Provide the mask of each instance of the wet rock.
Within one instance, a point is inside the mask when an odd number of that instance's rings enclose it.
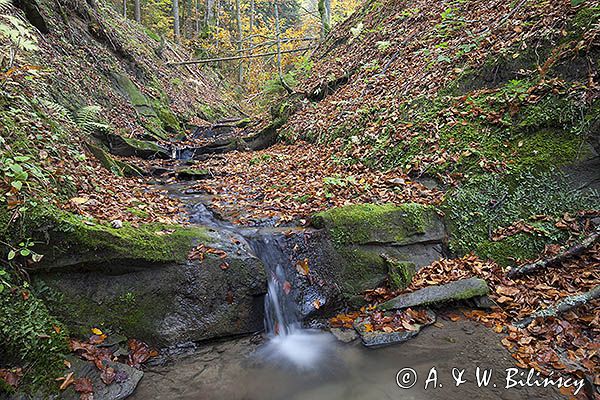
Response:
[[[378,347],[405,342],[418,334],[422,329],[424,327],[435,323],[436,317],[432,311],[428,310],[427,313],[429,318],[429,322],[424,324],[414,324],[414,330],[397,332],[371,331],[367,328],[369,325],[369,321],[359,317],[354,323],[354,327],[360,336],[362,343],[368,347]]]
[[[138,177],[144,175],[143,171],[135,166],[114,158],[106,151],[103,146],[89,143],[87,143],[86,146],[89,151],[99,160],[104,167],[114,173],[115,175],[124,177],[125,176],[131,176]]]
[[[127,225],[119,229],[100,225],[75,224],[65,231],[51,237],[61,238],[59,249],[52,251],[50,246],[38,270],[32,272],[32,278],[36,284],[43,283],[54,295],[48,301],[55,315],[60,316],[74,335],[87,333],[90,326],[104,326],[130,337],[141,339],[155,346],[163,347],[180,343],[255,332],[263,328],[263,299],[266,292],[266,275],[263,265],[252,253],[243,237],[234,237],[232,232],[198,226],[187,228],[163,226],[150,231],[142,227],[134,228]],[[223,260],[217,254],[206,254],[203,261],[188,261],[188,254],[198,244],[224,251],[227,255]],[[64,228],[72,220],[67,218],[60,225]]]
[[[130,396],[135,390],[139,382],[143,376],[143,372],[127,365],[122,363],[107,361],[107,367],[114,368],[117,378],[114,382],[109,385],[104,384],[101,379],[101,371],[92,363],[70,356],[66,359],[71,363],[71,367],[68,372],[73,372],[74,376],[78,378],[89,378],[92,382],[94,391],[93,394],[94,400],[121,400]],[[75,392],[73,384],[62,393],[61,399],[74,400],[78,400],[80,397],[79,393]]]
[[[177,178],[183,180],[195,180],[204,179],[210,177],[211,175],[209,171],[204,169],[186,168],[181,169],[177,170]]]
[[[351,329],[332,328],[330,331],[333,336],[334,336],[340,341],[344,343],[349,343],[357,339],[358,338],[358,334],[355,330]]]
[[[103,139],[106,143],[111,153],[120,156],[127,156],[125,157],[136,156],[142,158],[150,159],[154,158],[167,159],[171,157],[167,149],[154,142],[125,137],[112,133],[103,133]]]
[[[380,305],[379,308],[386,310],[399,309],[447,302],[451,301],[464,300],[486,295],[490,292],[487,284],[484,280],[477,278],[468,278],[442,285],[436,285],[423,288],[410,293],[401,295]]]

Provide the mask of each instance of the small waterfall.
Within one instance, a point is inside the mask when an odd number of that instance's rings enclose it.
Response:
[[[262,236],[251,241],[252,247],[267,269],[268,279],[268,291],[265,297],[265,328],[270,340],[258,354],[267,360],[283,365],[291,365],[303,370],[316,368],[319,360],[330,346],[332,341],[331,337],[318,331],[302,328],[299,316],[298,306],[294,300],[293,275],[295,271],[291,264],[291,262],[282,250],[283,246],[279,239],[275,236],[266,237]]]
[[[286,336],[300,329],[300,324],[297,313],[297,306],[293,300],[291,280],[291,277],[287,277],[285,267],[291,264],[281,249],[282,245],[276,236],[270,237],[262,237],[255,240],[252,246],[267,270],[268,280],[268,291],[265,297],[265,328],[267,333],[272,336]]]

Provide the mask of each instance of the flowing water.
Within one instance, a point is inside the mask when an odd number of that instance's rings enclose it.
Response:
[[[292,366],[304,370],[314,368],[319,362],[321,358],[329,355],[327,351],[333,349],[332,337],[317,330],[302,328],[298,315],[298,305],[294,302],[292,294],[293,289],[289,282],[293,280],[286,274],[295,273],[289,260],[283,252],[276,236],[270,237],[261,237],[252,241],[252,247],[267,269],[268,279],[268,291],[265,297],[265,330],[269,342],[257,352],[256,356],[275,364]]]

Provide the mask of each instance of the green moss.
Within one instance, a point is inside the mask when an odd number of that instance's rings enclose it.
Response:
[[[580,136],[559,130],[552,130],[551,129],[538,131],[532,134],[519,136],[515,138],[513,146],[516,154],[513,158],[514,162],[510,164],[510,168],[516,170],[523,170],[533,168],[542,171],[547,170],[573,162],[580,156],[579,152],[582,147],[584,139]]]
[[[150,141],[140,140],[134,138],[122,137],[123,141],[133,148],[139,151],[160,153],[164,152],[164,149],[156,143]]]
[[[386,264],[377,251],[366,249],[356,246],[348,246],[350,247],[338,248],[338,255],[343,259],[344,267],[340,281],[343,282],[342,292],[345,297],[350,298],[367,290],[376,287],[382,283],[386,279],[387,268]]]
[[[87,144],[87,147],[90,151],[100,162],[104,167],[118,176],[124,177],[125,176],[142,176],[143,172],[138,168],[125,162],[116,159],[106,152],[101,146],[97,146],[92,144]]]
[[[524,260],[535,258],[549,243],[563,243],[569,236],[555,226],[553,221],[539,221],[532,217],[542,215],[558,218],[565,213],[571,213],[579,210],[596,208],[600,201],[599,195],[592,193],[586,194],[571,190],[569,184],[559,175],[550,173],[528,172],[521,172],[510,176],[492,175],[482,176],[448,193],[442,206],[450,234],[450,248],[454,253],[463,254],[474,251],[483,258],[490,258],[504,265],[512,264],[516,260]],[[506,227],[520,220],[535,228],[534,233],[520,233],[495,242],[491,239],[492,233],[501,228]]]
[[[163,129],[168,132],[173,133],[177,133],[182,130],[180,124],[174,113],[166,106],[159,102],[155,102],[154,108],[161,123]]]
[[[49,235],[51,243],[38,251],[46,256],[42,263],[63,262],[100,262],[104,260],[119,259],[142,260],[153,262],[182,262],[186,260],[187,256],[195,241],[200,240],[209,240],[205,228],[195,227],[188,228],[179,226],[162,224],[145,224],[138,227],[134,227],[126,223],[122,228],[116,229],[100,222],[88,220],[66,212],[51,208],[39,209],[29,217],[28,230],[43,238]]]
[[[393,260],[393,261],[388,262],[388,269],[389,267],[388,275],[390,286],[394,289],[403,289],[407,287],[410,283],[416,271],[416,265],[411,262]]]
[[[314,215],[312,222],[316,227],[328,229],[334,241],[338,245],[378,243],[391,243],[404,244],[407,237],[416,234],[423,234],[432,223],[434,208],[413,203],[397,206],[390,204],[381,205],[369,204],[360,204],[334,208]]]

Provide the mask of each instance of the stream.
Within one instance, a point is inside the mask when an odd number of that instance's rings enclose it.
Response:
[[[144,376],[132,398],[136,400],[156,399],[233,400],[266,400],[289,399],[305,400],[414,399],[517,399],[532,398],[557,399],[562,398],[555,390],[540,388],[518,388],[504,389],[505,369],[515,366],[511,356],[500,344],[501,337],[483,326],[467,320],[451,321],[443,318],[434,326],[426,328],[415,338],[403,344],[374,349],[363,347],[359,339],[348,343],[339,342],[330,332],[303,327],[301,310],[303,306],[291,300],[289,283],[293,268],[279,241],[282,232],[274,228],[244,228],[219,220],[207,207],[209,199],[200,194],[186,192],[184,184],[169,186],[170,191],[188,205],[191,222],[232,232],[242,237],[265,266],[268,277],[268,292],[265,298],[265,332],[239,338],[232,338],[196,344],[192,350],[164,357],[148,366]],[[398,372],[404,368],[413,368],[418,377],[416,384],[409,389],[400,388],[396,381]],[[478,387],[475,381],[476,366],[494,369],[496,375],[488,387]],[[452,371],[455,367],[466,368],[467,382],[458,387],[453,384]],[[433,367],[438,374],[437,387],[425,387],[425,382]]]

